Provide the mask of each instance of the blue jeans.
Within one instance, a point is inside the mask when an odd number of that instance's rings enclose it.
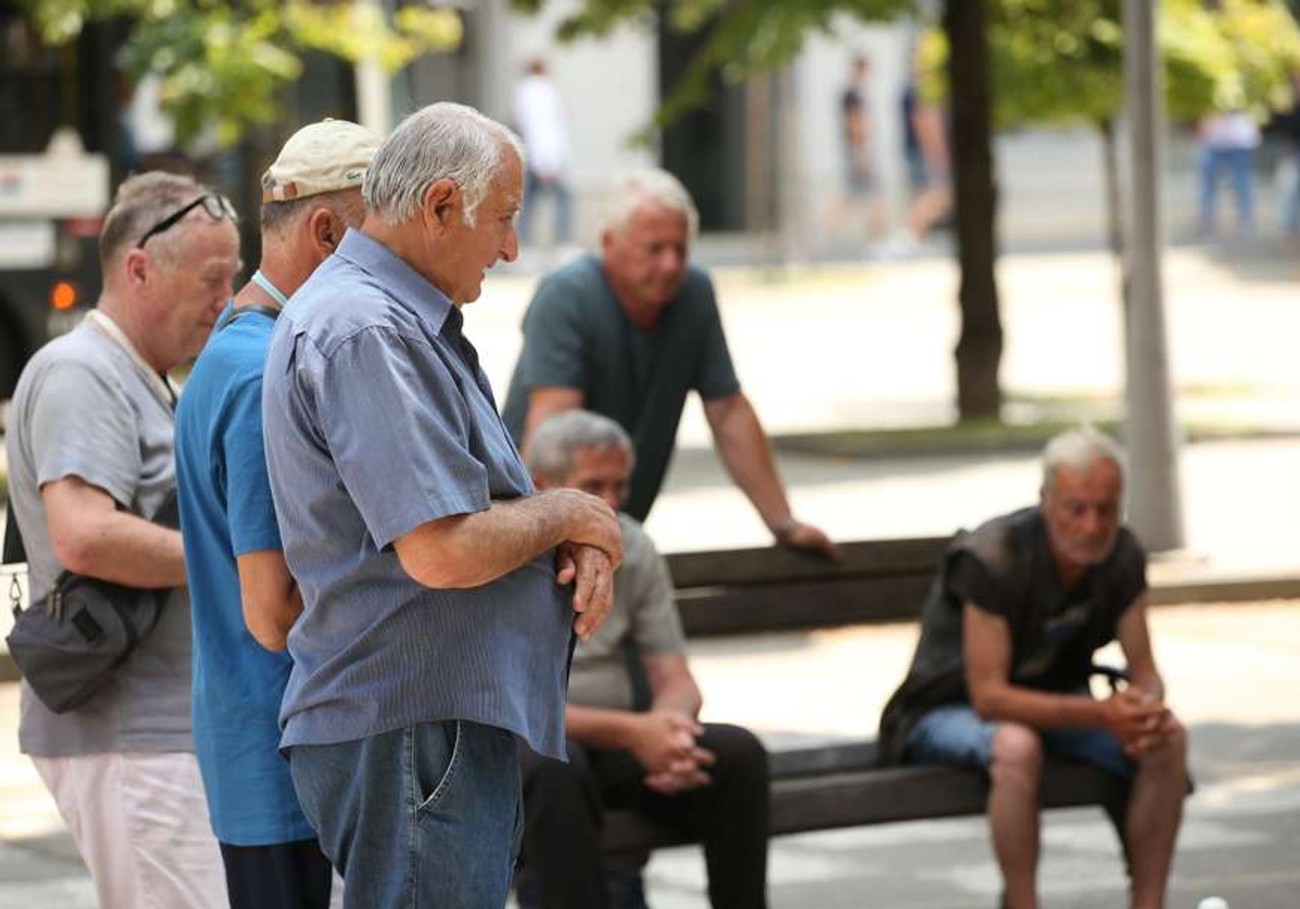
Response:
[[[531,230],[536,208],[541,196],[548,195],[552,196],[554,207],[554,243],[567,244],[572,238],[572,202],[570,190],[563,177],[544,182],[534,171],[529,170],[525,176],[524,203],[519,218],[518,233],[522,243],[530,243],[532,239]]]
[[[1247,230],[1253,225],[1253,177],[1252,172],[1253,148],[1204,148],[1201,153],[1199,169],[1200,179],[1200,225],[1203,233],[1210,234],[1215,231],[1217,186],[1222,173],[1229,173],[1236,200],[1236,211],[1239,227]]]
[[[503,730],[466,721],[451,720],[417,725],[365,739],[336,744],[294,746],[289,753],[291,775],[305,814],[319,835],[321,848],[343,876],[345,909],[501,909],[506,902],[522,830],[523,812],[513,735]]]
[[[909,759],[919,763],[950,763],[988,768],[992,760],[992,742],[998,723],[984,720],[968,704],[951,704],[931,710],[918,720],[908,735],[906,752]],[[1098,729],[1054,729],[1040,731],[1040,738],[1045,752],[1096,766],[1125,780],[1132,779],[1136,766],[1124,753],[1118,740],[1108,732]]]

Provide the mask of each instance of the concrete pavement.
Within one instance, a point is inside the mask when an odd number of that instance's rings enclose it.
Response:
[[[1156,644],[1176,708],[1193,730],[1194,764],[1201,786],[1189,805],[1170,907],[1191,907],[1211,892],[1228,896],[1234,909],[1300,906],[1300,877],[1293,856],[1300,829],[1300,706],[1292,695],[1300,681],[1300,601],[1160,609],[1154,616]],[[737,368],[767,425],[775,432],[876,425],[924,425],[950,416],[954,271],[947,262],[931,260],[865,268],[829,268],[787,279],[744,273],[720,275],[720,295]],[[1300,269],[1293,260],[1225,261],[1211,251],[1179,250],[1169,260],[1171,354],[1182,411],[1225,422],[1240,420],[1283,430],[1300,428],[1300,384],[1292,351],[1300,320],[1292,299]],[[881,704],[903,672],[916,629],[901,625],[696,643],[691,658],[706,695],[706,717],[752,724],[771,745],[870,735]],[[962,909],[995,904],[997,884],[980,819],[899,825],[785,838],[773,845],[772,906]],[[943,533],[1033,499],[1039,478],[1033,454],[854,460],[783,454],[780,462],[798,512],[844,539]],[[1070,406],[1089,413],[1114,409],[1122,371],[1112,272],[1104,254],[1009,257],[1002,266],[1008,345],[1003,380],[1024,408]],[[1300,438],[1189,445],[1181,457],[1188,546],[1153,565],[1153,577],[1172,581],[1199,576],[1300,575]],[[13,684],[0,686],[0,780],[0,908],[94,906],[93,894],[65,831],[27,761],[16,753],[17,692]],[[763,544],[767,535],[704,444],[708,432],[694,407],[683,424],[683,449],[647,527],[666,550]],[[1117,852],[1100,815],[1073,810],[1049,816],[1042,879],[1046,905],[1063,909],[1124,905]],[[517,325],[532,282],[525,276],[489,280],[487,297],[466,313],[495,387],[503,389],[518,348]],[[702,867],[697,849],[657,853],[647,875],[655,909],[703,908]]]

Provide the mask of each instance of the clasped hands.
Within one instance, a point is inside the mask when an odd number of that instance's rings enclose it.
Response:
[[[716,761],[716,755],[711,751],[698,745],[697,740],[704,728],[693,718],[680,713],[661,709],[636,715],[634,729],[628,749],[646,771],[644,782],[646,786],[662,794],[672,795],[706,785],[712,780],[708,770]]]
[[[1158,750],[1166,745],[1177,724],[1171,711],[1161,700],[1135,686],[1111,694],[1104,703],[1105,727],[1118,738],[1126,754],[1134,758]]]

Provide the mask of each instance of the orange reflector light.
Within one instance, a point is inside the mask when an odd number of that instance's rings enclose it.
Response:
[[[49,301],[52,308],[59,311],[65,311],[75,307],[78,301],[78,293],[76,288],[72,283],[65,281],[59,281],[54,284],[51,289]]]

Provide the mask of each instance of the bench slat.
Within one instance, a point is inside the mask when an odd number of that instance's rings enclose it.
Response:
[[[883,576],[933,573],[950,537],[929,537],[923,538],[861,541],[838,544],[839,561],[832,562],[815,555],[776,546],[731,550],[673,553],[666,556],[675,587],[679,589],[704,586],[749,585],[854,575]]]
[[[903,821],[983,814],[988,790],[985,775],[978,770],[931,765],[881,768],[773,780],[769,833],[776,835]],[[1123,783],[1094,767],[1073,763],[1049,760],[1044,776],[1042,802],[1045,808],[1122,804],[1125,794]],[[611,853],[634,853],[656,848],[694,842],[687,832],[627,811],[606,812],[602,838],[602,848]]]
[[[842,578],[746,588],[705,589],[678,593],[677,603],[687,637],[695,637],[842,626],[850,624],[914,620],[932,582],[931,573],[919,575],[875,578]]]

